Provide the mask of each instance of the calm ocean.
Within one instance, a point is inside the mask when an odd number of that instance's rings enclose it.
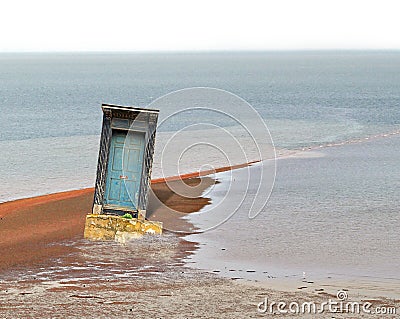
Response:
[[[399,223],[400,173],[400,139],[398,135],[384,136],[400,129],[400,52],[276,52],[271,53],[67,54],[0,54],[0,179],[0,202],[35,195],[93,186],[95,175],[101,119],[100,103],[131,105],[144,107],[159,97],[172,91],[189,87],[213,87],[233,92],[251,104],[267,123],[276,147],[281,150],[294,150],[349,141],[377,135],[382,137],[364,142],[322,149],[313,157],[278,159],[277,179],[269,204],[255,220],[250,221],[252,237],[243,229],[240,213],[214,231],[200,235],[206,244],[194,258],[202,268],[243,269],[252,265],[261,273],[264,269],[277,276],[301,274],[305,270],[323,277],[329,273],[400,279]],[[177,130],[181,123],[172,122],[159,132]],[[194,217],[193,222],[201,225],[208,221]],[[244,247],[238,252],[228,255],[235,247]],[[217,197],[220,190],[216,188],[210,194]],[[221,244],[227,250],[221,256]],[[221,119],[219,125],[230,124]],[[220,173],[219,178],[223,181],[226,176]],[[239,261],[250,263],[239,266]]]
[[[157,98],[172,91],[189,87],[202,86],[219,88],[233,92],[249,102],[261,115],[269,127],[273,139],[277,148],[290,149],[346,140],[396,130],[400,123],[400,53],[382,52],[324,52],[282,53],[144,54],[0,54],[0,147],[1,151],[0,164],[0,202],[12,199],[65,190],[92,186],[94,182],[98,142],[101,125],[101,102],[145,107]],[[173,123],[165,128],[174,131]]]

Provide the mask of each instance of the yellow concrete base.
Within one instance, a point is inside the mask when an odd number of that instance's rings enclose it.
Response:
[[[113,240],[124,243],[131,239],[140,237],[146,234],[162,234],[162,223],[160,222],[149,221],[142,219],[128,219],[118,216],[94,214],[90,214],[86,216],[86,220],[84,234],[84,238],[95,240]]]

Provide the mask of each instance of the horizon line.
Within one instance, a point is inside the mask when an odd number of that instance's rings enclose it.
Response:
[[[400,52],[400,48],[305,48],[301,49],[232,49],[188,50],[32,50],[0,51],[0,54],[63,54],[67,53],[76,54],[85,54],[83,53],[92,54],[157,54],[161,53],[172,54],[183,53],[181,54],[210,53],[275,53],[318,52]]]

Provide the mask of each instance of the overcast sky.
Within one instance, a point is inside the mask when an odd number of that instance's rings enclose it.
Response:
[[[301,49],[400,49],[400,1],[390,0],[361,1],[355,0],[277,0],[273,1],[263,0],[207,0],[195,1],[185,0],[143,1],[123,0],[2,0],[0,7],[0,51],[110,51],[197,50],[264,50]]]

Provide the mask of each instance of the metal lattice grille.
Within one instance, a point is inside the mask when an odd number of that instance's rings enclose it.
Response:
[[[106,175],[107,171],[107,167],[109,152],[110,141],[112,132],[111,131],[111,117],[107,114],[103,114],[103,124],[100,142],[99,156],[98,161],[97,170],[97,174],[95,188],[94,200],[94,204],[102,205],[104,196]]]
[[[149,123],[148,139],[146,145],[145,157],[144,162],[144,168],[141,180],[142,189],[140,193],[139,201],[139,205],[140,209],[145,210],[147,205],[148,199],[148,193],[150,185],[152,165],[153,159],[155,139],[157,119],[157,117],[151,117]]]

